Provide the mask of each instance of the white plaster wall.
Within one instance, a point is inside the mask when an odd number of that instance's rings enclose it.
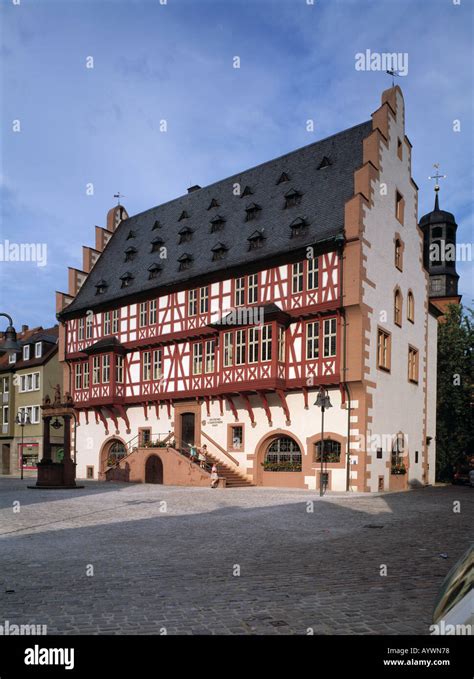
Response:
[[[252,426],[249,414],[241,398],[235,398],[234,402],[239,418],[237,423],[227,403],[221,416],[219,403],[217,399],[210,404],[210,417],[203,403],[201,427],[222,448],[227,449],[227,429],[229,424],[244,424],[244,450],[230,453],[239,463],[239,470],[245,473],[252,473],[254,461],[248,460],[248,456],[253,455],[261,439],[276,429],[282,429],[294,435],[301,442],[303,455],[313,454],[312,450],[308,451],[306,447],[306,439],[321,432],[321,410],[313,405],[316,399],[317,389],[308,393],[309,409],[304,410],[304,398],[302,393],[287,394],[287,402],[291,415],[291,425],[287,426],[285,414],[277,396],[272,394],[267,395],[272,418],[272,426],[270,426],[259,397],[251,395],[250,400],[254,413],[256,424]],[[77,429],[77,478],[85,478],[87,465],[94,465],[94,477],[98,479],[100,451],[105,440],[115,437],[115,430],[112,422],[108,419],[110,436],[106,436],[102,422],[96,424],[94,415],[90,412],[88,426],[82,413],[81,424]],[[166,406],[160,406],[160,420],[156,418],[154,405],[148,409],[148,420],[145,419],[143,407],[139,406],[127,409],[130,424],[131,434],[126,434],[124,421],[119,419],[119,437],[126,442],[132,439],[138,432],[139,427],[151,427],[153,435],[166,434],[173,429],[174,408],[171,412],[172,419],[168,419]],[[325,413],[325,431],[335,432],[347,438],[347,409],[342,406],[340,390],[333,389],[329,392],[333,407]],[[344,491],[346,487],[346,469],[335,469],[331,471],[332,477],[332,490]],[[209,451],[228,463],[228,459],[203,436],[200,443],[208,445]],[[315,488],[315,472],[305,479],[308,488]],[[345,448],[340,454],[345,460],[346,452]],[[320,468],[314,463],[312,469]],[[213,426],[212,420],[219,420]]]
[[[423,427],[423,408],[424,404],[423,373],[425,366],[425,330],[426,316],[425,303],[428,294],[426,277],[420,260],[422,241],[416,225],[416,193],[410,181],[409,160],[409,146],[404,142],[403,111],[403,100],[398,92],[398,117],[396,122],[390,116],[390,144],[388,149],[382,144],[380,177],[374,184],[374,208],[365,209],[365,238],[371,245],[363,244],[363,253],[367,259],[366,266],[368,278],[376,285],[363,284],[363,301],[373,310],[370,314],[371,328],[366,337],[370,341],[367,380],[375,382],[377,387],[367,389],[373,396],[373,408],[369,410],[372,420],[371,430],[362,434],[385,436],[382,460],[376,459],[376,442],[370,452],[372,458],[370,487],[373,492],[377,490],[378,476],[383,476],[388,489],[389,473],[385,463],[390,459],[390,447],[386,440],[401,430],[405,435],[410,457],[409,479],[422,481]],[[377,325],[392,333],[391,374],[377,368]],[[419,385],[408,382],[408,347],[409,343],[419,350]],[[400,287],[403,297],[402,328],[394,324],[393,299],[396,285]],[[394,265],[394,239],[397,231],[405,244],[402,273]],[[397,189],[405,199],[404,225],[395,218],[395,193]],[[415,324],[407,321],[407,297],[409,288],[413,291],[415,302]],[[397,157],[397,138],[403,141],[403,161]],[[387,195],[383,195],[383,183],[387,184]],[[419,451],[418,463],[415,464],[415,450]]]
[[[438,320],[428,313],[428,356],[427,379],[427,436],[432,438],[428,448],[428,461],[429,465],[428,476],[428,481],[431,485],[435,482],[436,460],[436,401],[437,379],[437,344]]]
[[[94,478],[98,478],[100,463],[100,451],[104,442],[113,438],[118,438],[127,443],[138,434],[139,427],[152,427],[152,435],[168,434],[173,428],[167,414],[167,409],[164,404],[160,409],[160,419],[157,419],[154,406],[148,408],[148,419],[145,419],[143,407],[132,407],[127,410],[127,415],[129,419],[131,433],[127,435],[125,423],[121,418],[117,418],[119,426],[119,433],[115,434],[115,427],[111,418],[106,418],[109,426],[109,435],[106,435],[103,423],[99,420],[97,425],[94,413],[89,412],[89,424],[86,424],[85,417],[81,412],[80,420],[81,424],[77,428],[76,432],[77,466],[77,478],[86,478],[86,467],[90,465],[94,466]]]

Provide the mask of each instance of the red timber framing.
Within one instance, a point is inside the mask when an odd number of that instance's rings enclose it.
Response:
[[[276,392],[289,422],[290,416],[285,396],[288,391],[302,391],[308,408],[308,388],[319,385],[338,385],[340,381],[340,340],[341,334],[339,306],[340,269],[336,250],[317,255],[314,260],[302,259],[264,268],[259,271],[243,270],[241,276],[144,299],[137,297],[119,307],[89,312],[87,317],[66,320],[67,359],[72,369],[72,396],[78,407],[84,410],[106,408],[110,415],[117,413],[130,429],[125,407],[143,407],[145,418],[153,404],[158,418],[161,405],[165,405],[170,419],[173,401],[203,399],[209,417],[211,401],[217,397],[222,416],[226,400],[237,422],[238,414],[232,396],[239,394],[252,422],[256,420],[248,395],[258,394],[269,423],[271,416],[266,394]],[[225,316],[237,308],[235,302],[259,314],[268,306],[275,310],[257,322],[228,323]],[[95,363],[96,356],[100,361],[99,380],[93,379]],[[108,360],[108,383],[103,382],[104,360]],[[155,371],[154,360],[159,352],[159,367]],[[75,381],[76,365],[80,375]]]
[[[120,416],[124,421],[126,425],[126,430],[127,434],[131,434],[131,429],[129,419],[127,415],[126,408],[125,409],[123,405],[117,403],[116,407],[119,412]]]
[[[277,390],[277,393],[282,405],[283,409],[284,410],[287,422],[287,426],[291,424],[291,421],[290,412],[287,404],[285,392],[281,390]]]
[[[219,402],[220,414],[221,418],[224,414],[224,400],[223,396],[219,395],[217,397]]]
[[[307,411],[309,409],[308,398],[308,390],[306,387],[302,387],[302,390],[304,398],[304,407]]]
[[[269,426],[272,426],[271,412],[269,407],[268,400],[267,400],[265,392],[260,391],[258,393],[260,396],[262,403],[264,409],[268,420]]]
[[[231,396],[227,395],[226,394],[226,399],[232,412],[236,422],[239,421],[238,414],[237,409],[236,411],[235,405]]]
[[[118,433],[119,429],[118,421],[117,418],[114,413],[112,407],[104,406],[103,407],[104,411],[109,414],[109,415],[113,422],[115,427],[116,433]]]
[[[95,407],[94,409],[96,416],[96,420],[98,423],[97,419],[98,417],[103,424],[105,429],[105,434],[108,435],[109,433],[107,421],[105,417],[102,412],[101,408],[99,407]]]
[[[245,393],[241,393],[240,395],[243,399],[250,418],[252,425],[256,425],[254,424],[256,423],[254,414],[248,395]]]

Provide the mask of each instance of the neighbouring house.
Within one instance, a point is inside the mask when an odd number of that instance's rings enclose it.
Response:
[[[17,474],[20,470],[23,461],[23,470],[32,471],[36,470],[38,461],[42,458],[43,446],[42,405],[45,394],[53,395],[55,386],[62,383],[62,369],[58,360],[58,325],[50,328],[37,327],[33,329],[23,326],[18,338],[21,348],[19,352],[0,356],[0,391],[2,424],[0,437],[2,448],[2,474]],[[58,421],[51,438],[54,459],[59,461],[61,457],[63,424]],[[24,427],[20,426],[18,415],[26,416],[26,423]]]

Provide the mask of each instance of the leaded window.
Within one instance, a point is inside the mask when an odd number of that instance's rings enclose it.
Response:
[[[341,448],[341,444],[337,441],[330,439],[324,439],[323,456],[323,462],[330,463],[336,463],[340,462]],[[318,441],[315,445],[315,462],[321,462],[321,457],[322,441]]]
[[[302,459],[301,450],[298,444],[294,440],[289,437],[279,437],[272,442],[267,449],[264,461],[264,471],[301,471],[302,467]]]

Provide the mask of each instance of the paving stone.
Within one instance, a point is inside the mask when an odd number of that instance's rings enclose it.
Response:
[[[474,519],[474,494],[470,488],[451,487],[427,488],[401,494],[361,495],[329,495],[322,499],[307,491],[260,488],[233,489],[230,493],[212,494],[209,489],[87,482],[84,490],[53,493],[26,490],[27,482],[0,477],[0,549],[3,557],[0,575],[0,624],[7,619],[12,624],[47,624],[49,634],[158,634],[163,627],[170,634],[306,634],[309,627],[317,634],[427,634],[435,598],[446,574],[469,545],[469,535]],[[462,514],[452,513],[453,500],[461,500]],[[20,500],[21,511],[14,515],[11,510],[13,500]],[[306,501],[314,500],[314,514],[306,514]],[[387,565],[388,577],[379,577],[381,563]],[[160,513],[160,500],[166,500],[168,512]],[[85,575],[88,563],[94,566],[94,576]],[[232,576],[235,564],[241,567],[241,577]],[[367,525],[383,524],[383,530],[367,529]]]

